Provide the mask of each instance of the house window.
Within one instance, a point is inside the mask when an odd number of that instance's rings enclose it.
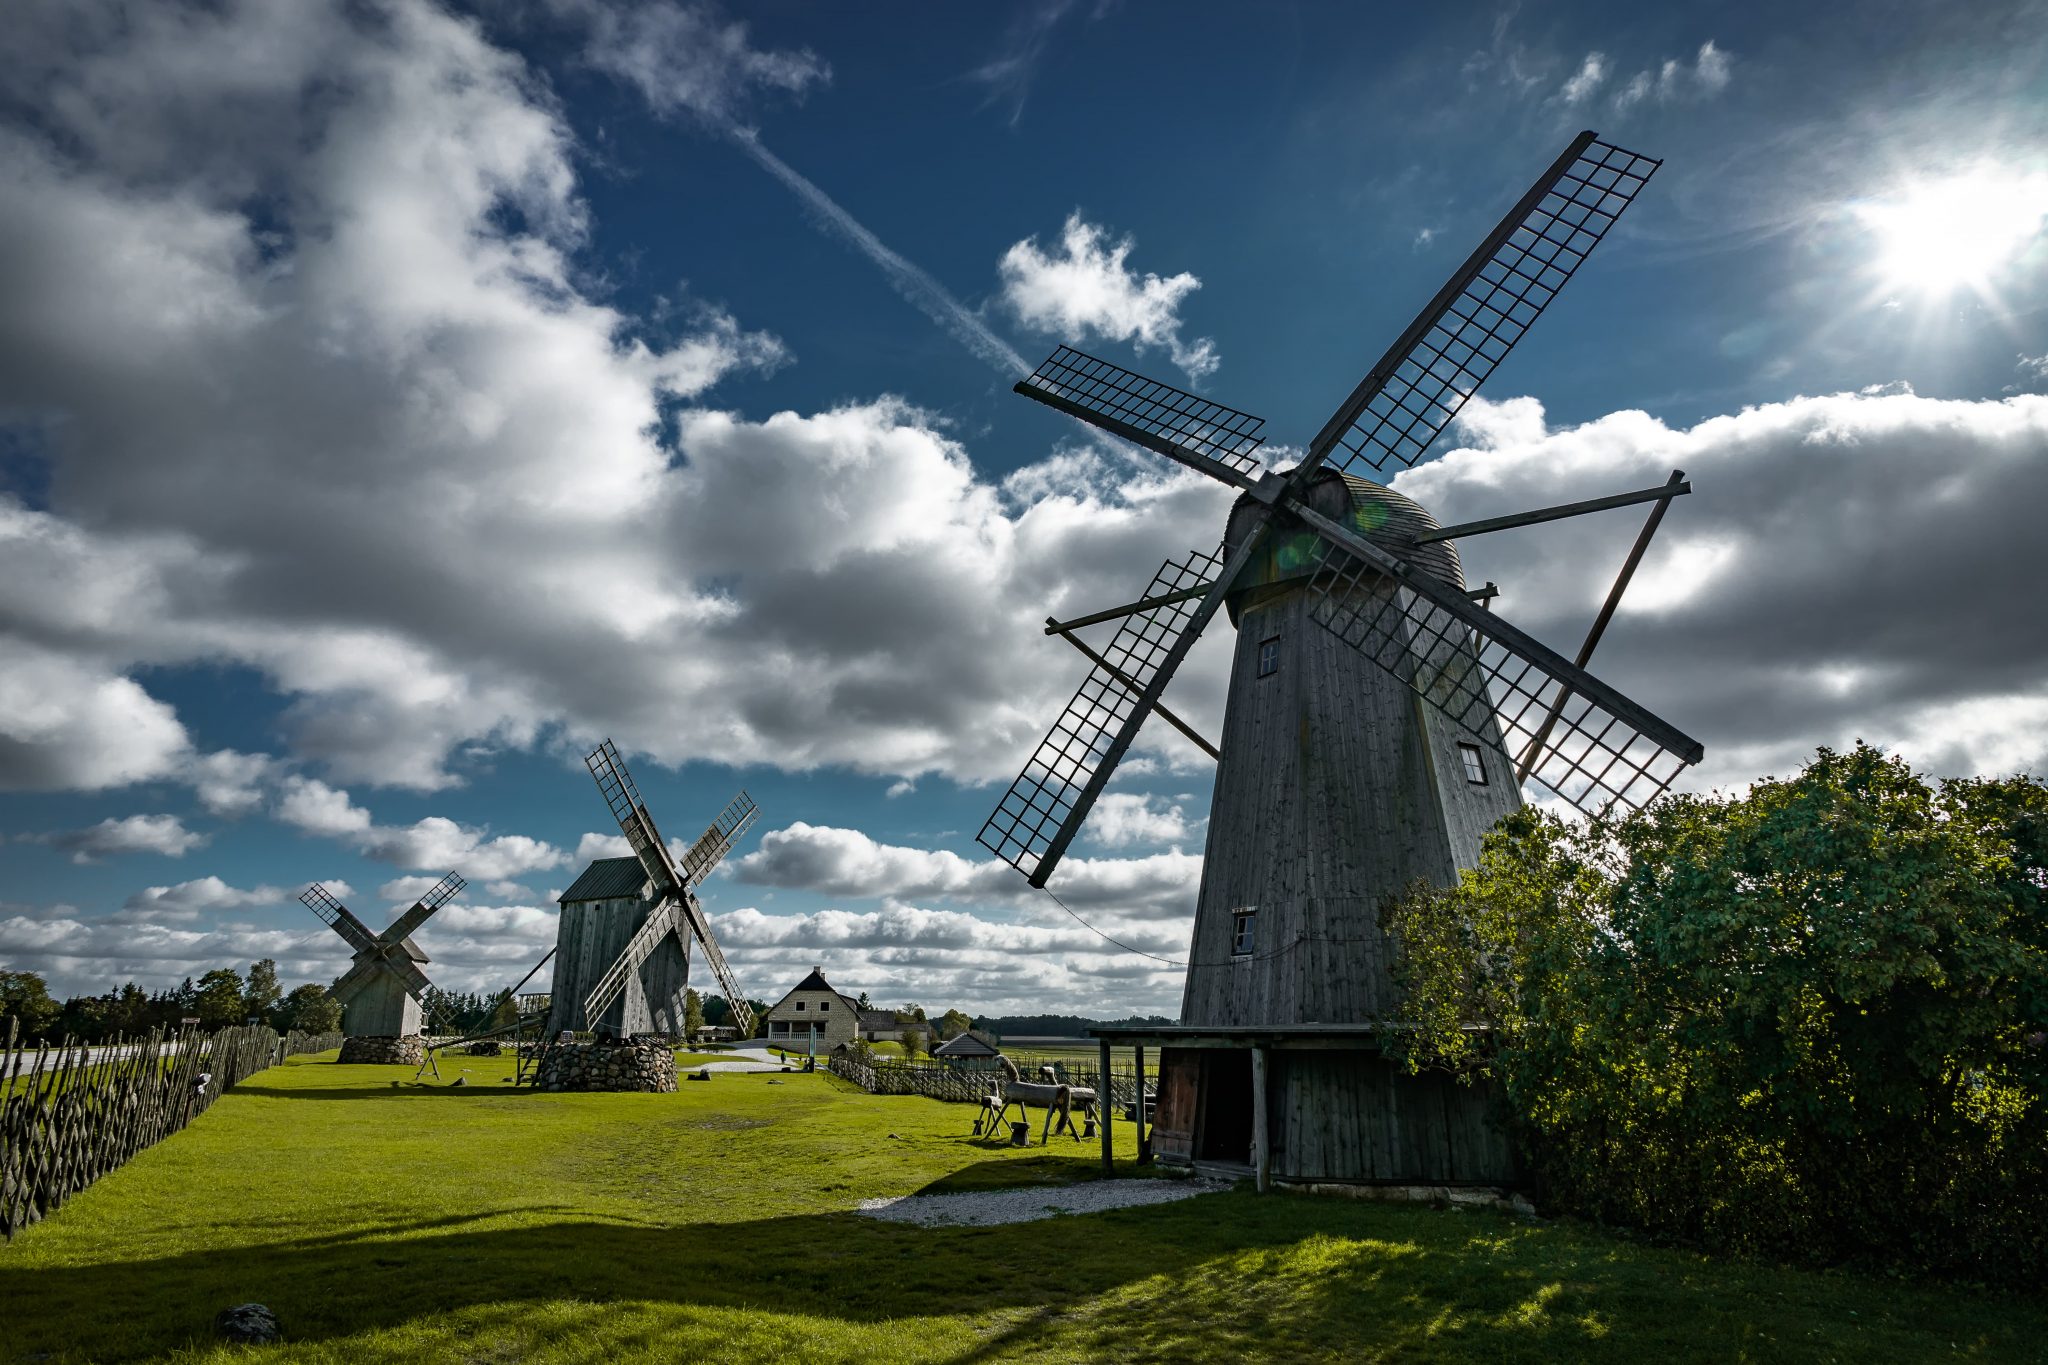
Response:
[[[1270,676],[1278,671],[1280,637],[1276,636],[1261,641],[1258,651],[1257,676],[1261,677]]]
[[[1467,782],[1474,785],[1488,785],[1480,747],[1472,743],[1461,742],[1457,744]]]
[[[1233,913],[1232,957],[1246,957],[1252,954],[1255,937],[1256,909],[1241,909]]]
[[[819,1006],[820,1012],[825,1012],[830,1010],[830,1002],[820,1002]]]
[[[806,1008],[806,1003],[800,1001],[795,1003],[795,1010],[802,1013]]]

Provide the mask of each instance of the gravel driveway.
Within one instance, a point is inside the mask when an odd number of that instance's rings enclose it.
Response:
[[[859,1212],[872,1218],[930,1226],[987,1226],[1032,1221],[1062,1214],[1084,1214],[1125,1207],[1164,1203],[1229,1189],[1230,1182],[1204,1179],[1111,1179],[1061,1187],[1030,1187],[995,1191],[903,1196],[861,1201]]]

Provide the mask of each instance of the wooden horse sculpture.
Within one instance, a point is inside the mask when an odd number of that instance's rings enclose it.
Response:
[[[1010,1108],[1015,1106],[1024,1122],[1028,1123],[1028,1105],[1037,1105],[1046,1109],[1041,1144],[1055,1131],[1070,1133],[1077,1142],[1082,1139],[1082,1132],[1073,1122],[1074,1107],[1079,1106],[1084,1116],[1091,1121],[1099,1120],[1096,1090],[1051,1081],[1035,1083],[1022,1081],[1019,1069],[1007,1057],[999,1054],[995,1060],[1005,1079],[992,1083],[990,1093],[983,1097],[977,1131],[998,1136]],[[1057,1113],[1058,1123],[1055,1128],[1054,1117]]]

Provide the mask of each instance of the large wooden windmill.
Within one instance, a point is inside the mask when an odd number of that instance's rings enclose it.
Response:
[[[1161,1156],[1255,1166],[1264,1180],[1494,1183],[1512,1177],[1512,1157],[1470,1090],[1395,1074],[1374,1041],[1400,1018],[1377,907],[1419,876],[1443,885],[1476,860],[1481,834],[1530,790],[1594,813],[1648,802],[1703,751],[1697,742],[1584,670],[1614,597],[1574,661],[1489,610],[1492,590],[1466,588],[1454,539],[1635,503],[1657,505],[1614,591],[1618,595],[1670,498],[1688,491],[1680,476],[1657,488],[1448,528],[1373,478],[1413,466],[1617,220],[1660,163],[1585,134],[1574,140],[1429,302],[1284,472],[1262,469],[1262,420],[1061,347],[1017,391],[1240,489],[1220,547],[1167,562],[1136,602],[1046,627],[1081,647],[1095,666],[981,832],[980,841],[1043,887],[1146,719],[1156,710],[1219,760],[1180,1027],[1113,1034],[1129,1043],[1164,1046],[1155,1136]],[[1238,632],[1221,745],[1211,745],[1160,705],[1161,693],[1203,629],[1226,606]],[[1111,619],[1121,623],[1105,648],[1087,646],[1074,632]]]
[[[442,905],[464,890],[465,880],[451,871],[380,934],[374,934],[320,883],[313,884],[298,898],[353,948],[353,964],[331,991],[343,1010],[343,1032],[350,1037],[400,1037],[420,1034],[424,1010],[433,986],[418,965],[430,960],[410,938]]]
[[[744,791],[728,804],[679,861],[671,857],[614,744],[607,738],[585,761],[634,854],[630,858],[597,859],[562,895],[548,1030],[591,1030],[626,1039],[636,1033],[683,1034],[691,940],[700,945],[744,1039],[752,1034],[753,1014],[714,937],[694,888],[729,852],[758,815],[756,805]]]

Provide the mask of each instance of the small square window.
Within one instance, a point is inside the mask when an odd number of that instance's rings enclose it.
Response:
[[[1257,660],[1257,676],[1262,677],[1273,675],[1278,670],[1280,637],[1276,636],[1263,640],[1259,646]]]
[[[1477,745],[1460,741],[1457,746],[1459,751],[1467,781],[1474,785],[1487,785],[1487,779],[1481,748]]]
[[[795,1010],[801,1012],[805,1010],[806,1006],[805,1002],[800,1001],[795,1003]]]
[[[1257,912],[1255,908],[1238,910],[1233,913],[1232,956],[1237,957],[1249,956],[1253,952]]]
[[[820,1002],[819,1006],[820,1012],[827,1012],[831,1007],[830,1002]]]

